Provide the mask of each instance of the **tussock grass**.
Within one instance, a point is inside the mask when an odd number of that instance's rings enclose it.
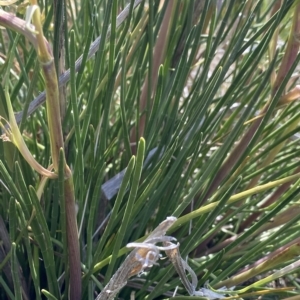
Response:
[[[29,4],[1,1],[0,20],[0,119],[3,137],[0,143],[0,270],[0,297],[4,299],[109,299],[117,296],[122,299],[195,299],[221,297],[247,299],[288,299],[299,294],[299,177],[299,60],[300,3],[295,0],[279,1],[153,1],[64,1],[37,3],[33,0]],[[166,251],[166,260],[160,260],[159,251]],[[168,222],[167,231],[159,231]],[[112,294],[104,292],[112,286]]]

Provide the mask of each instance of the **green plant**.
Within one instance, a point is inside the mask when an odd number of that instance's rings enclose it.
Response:
[[[0,236],[2,243],[0,254],[0,298],[23,299],[109,299],[103,291],[111,290],[111,297],[143,299],[178,299],[227,297],[247,299],[261,297],[265,299],[287,298],[299,294],[299,187],[300,169],[298,165],[299,95],[298,79],[300,15],[300,4],[298,0],[250,1],[163,1],[146,0],[126,1],[59,1],[39,3],[33,1],[16,5],[9,1],[1,1],[0,20],[0,107],[2,138],[0,145]],[[167,260],[160,260],[159,251],[165,251]]]

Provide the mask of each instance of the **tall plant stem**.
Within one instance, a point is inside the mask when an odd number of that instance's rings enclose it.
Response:
[[[59,160],[59,155],[60,149],[64,149],[63,135],[62,132],[61,117],[59,97],[59,90],[55,65],[53,56],[44,38],[40,18],[40,12],[38,7],[33,16],[33,23],[37,31],[38,55],[41,64],[46,87],[46,95],[47,117],[50,134],[51,154],[54,168],[56,172],[58,172]],[[64,167],[65,173],[65,180],[64,185],[65,197],[66,219],[67,242],[70,273],[70,293],[69,298],[73,300],[81,299],[81,276],[80,253],[79,247],[77,223],[75,205],[74,187],[72,177],[72,173],[66,162]],[[32,4],[36,4],[34,0]]]

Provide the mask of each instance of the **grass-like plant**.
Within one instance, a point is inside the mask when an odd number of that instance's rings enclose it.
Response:
[[[148,299],[295,299],[300,292],[299,274],[300,260],[299,154],[299,87],[300,4],[298,0],[221,1],[127,0],[17,2],[0,0],[0,120],[2,139],[0,143],[0,299]]]

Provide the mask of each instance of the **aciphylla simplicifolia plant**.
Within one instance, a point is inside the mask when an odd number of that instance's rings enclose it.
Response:
[[[299,145],[300,89],[299,84],[300,0],[215,0],[199,1],[157,0],[31,1],[0,0],[0,119],[1,131],[0,154],[0,299],[95,299],[99,300],[126,299],[298,299],[300,292],[299,273],[300,268]]]

